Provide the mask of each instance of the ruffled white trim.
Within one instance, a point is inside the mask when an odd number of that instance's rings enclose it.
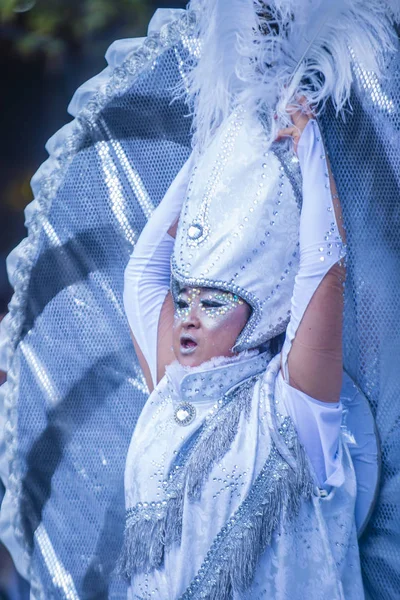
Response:
[[[17,568],[31,582],[31,592],[35,598],[44,598],[40,582],[29,568],[30,556],[25,543],[18,510],[21,480],[21,468],[18,462],[17,412],[19,391],[18,386],[19,371],[16,353],[25,316],[28,286],[32,267],[38,255],[42,219],[48,212],[72,160],[80,150],[98,115],[110,101],[130,88],[134,81],[149,69],[159,55],[179,41],[182,35],[191,31],[193,24],[185,10],[161,9],[155,13],[149,25],[147,38],[122,40],[114,43],[106,53],[107,68],[79,88],[70,103],[68,110],[75,119],[60,130],[48,141],[46,148],[50,156],[33,177],[31,184],[35,198],[25,209],[25,223],[29,234],[7,257],[7,267],[9,279],[15,291],[9,306],[9,314],[0,325],[0,366],[7,371],[9,381],[1,387],[0,416],[4,423],[0,430],[0,476],[8,491],[2,505],[0,527],[0,538],[13,554]]]

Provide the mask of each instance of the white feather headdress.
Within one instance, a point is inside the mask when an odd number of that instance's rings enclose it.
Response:
[[[195,139],[203,146],[207,145],[215,130],[224,119],[231,111],[236,98],[244,86],[238,75],[238,65],[241,59],[238,41],[252,39],[257,25],[256,16],[254,9],[253,0],[191,0],[188,8],[196,13],[197,30],[196,35],[201,43],[201,58],[193,69],[189,69],[186,83],[189,89],[189,103],[193,109],[194,119]]]
[[[201,149],[207,146],[216,129],[238,103],[249,109],[277,115],[277,120],[269,118],[272,137],[276,128],[289,121],[286,109],[287,103],[295,103],[298,97],[305,96],[310,105],[321,108],[329,97],[339,112],[349,99],[353,75],[352,64],[355,58],[364,69],[382,76],[381,68],[383,55],[394,48],[395,32],[393,25],[395,20],[400,20],[400,8],[396,0],[277,0],[191,0],[189,8],[197,13],[197,34],[202,44],[202,53],[197,65],[188,73],[189,102],[193,109],[195,141]]]

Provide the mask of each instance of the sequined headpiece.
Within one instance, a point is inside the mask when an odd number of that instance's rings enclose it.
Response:
[[[229,291],[240,296],[252,307],[252,313],[245,327],[237,339],[234,349],[238,351],[256,347],[284,331],[288,322],[294,279],[298,266],[298,237],[301,194],[301,176],[297,158],[292,151],[279,144],[267,144],[268,135],[259,119],[238,108],[222,125],[205,153],[199,157],[191,178],[186,199],[182,209],[172,260],[172,289],[175,299],[181,286],[212,287]]]

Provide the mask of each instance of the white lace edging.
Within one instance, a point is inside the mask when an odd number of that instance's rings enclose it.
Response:
[[[1,393],[4,400],[5,419],[4,440],[0,438],[0,451],[4,444],[8,462],[8,478],[2,468],[0,473],[7,488],[8,506],[13,508],[7,516],[13,528],[16,541],[22,547],[24,565],[18,565],[23,575],[28,576],[31,584],[31,598],[46,599],[40,581],[30,569],[30,552],[25,542],[18,509],[21,490],[21,479],[22,471],[18,455],[17,421],[19,362],[16,350],[20,341],[21,330],[24,322],[29,282],[32,268],[38,255],[42,223],[49,211],[72,160],[80,150],[99,114],[111,100],[127,91],[136,79],[149,69],[158,56],[178,42],[183,34],[193,31],[194,23],[193,13],[178,9],[158,9],[150,22],[147,38],[131,39],[114,42],[106,54],[108,65],[101,73],[80,87],[75,94],[68,108],[70,114],[76,118],[59,130],[45,145],[50,156],[33,177],[31,184],[35,199],[25,208],[25,223],[29,234],[10,254],[7,259],[8,276],[14,291],[9,307],[9,316],[0,324],[0,363],[7,371],[7,383],[2,386]]]

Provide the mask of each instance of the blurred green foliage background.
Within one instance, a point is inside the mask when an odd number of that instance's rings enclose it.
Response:
[[[144,30],[147,22],[154,8],[154,3],[150,1],[136,0],[0,0],[0,13],[2,26],[10,26],[16,50],[23,55],[27,55],[40,51],[45,53],[50,57],[58,57],[67,51],[68,46],[79,45],[90,36],[100,33],[117,25],[121,35],[132,35],[132,30],[139,31]]]

